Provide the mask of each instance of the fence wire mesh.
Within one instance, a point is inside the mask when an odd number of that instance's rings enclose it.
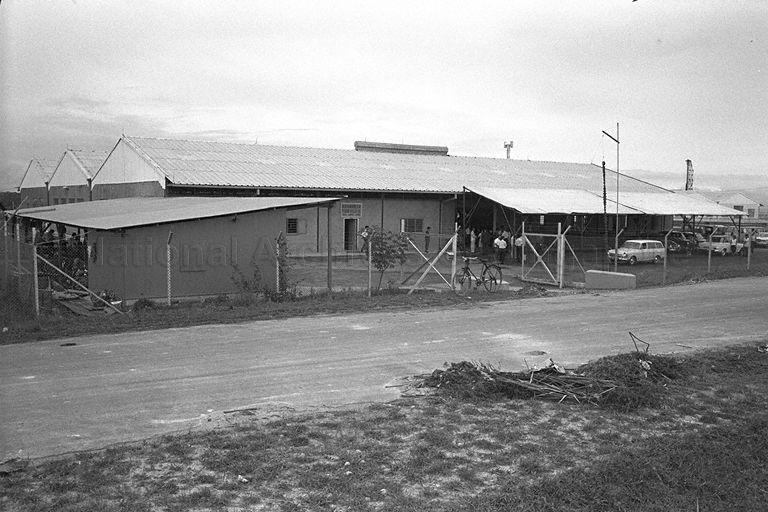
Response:
[[[36,317],[35,302],[34,269],[34,247],[30,240],[24,240],[21,230],[15,231],[8,222],[4,225],[3,242],[0,248],[0,270],[2,274],[0,281],[2,300],[2,310],[0,314],[5,326],[12,321],[20,319],[32,319]]]

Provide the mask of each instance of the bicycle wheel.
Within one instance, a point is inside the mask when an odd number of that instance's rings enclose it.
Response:
[[[454,290],[458,292],[460,291],[463,292],[468,291],[471,285],[471,279],[467,272],[459,272],[455,274],[453,280]]]
[[[495,292],[498,288],[502,281],[502,276],[500,267],[496,265],[489,265],[484,269],[481,277],[483,284],[487,291],[491,292]]]

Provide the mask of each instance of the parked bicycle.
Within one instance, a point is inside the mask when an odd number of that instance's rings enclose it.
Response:
[[[477,257],[469,257],[463,256],[464,266],[458,271],[453,280],[455,289],[460,290],[469,290],[474,285],[476,289],[482,284],[487,291],[495,293],[502,281],[502,275],[500,267],[494,264],[488,264],[487,261]],[[470,267],[470,262],[477,262],[478,260],[483,266],[479,279]]]

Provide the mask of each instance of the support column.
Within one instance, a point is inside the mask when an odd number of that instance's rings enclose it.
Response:
[[[330,292],[332,292],[333,285],[332,282],[332,244],[331,213],[332,205],[330,202],[326,208],[327,212],[327,285],[329,293],[329,297],[331,296]]]
[[[37,230],[33,226],[32,231],[32,278],[34,300],[35,318],[39,320],[40,313],[39,296],[38,269],[37,252],[37,246],[34,242],[36,239]]]

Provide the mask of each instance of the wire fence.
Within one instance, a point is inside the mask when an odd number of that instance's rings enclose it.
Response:
[[[24,238],[24,234],[18,226],[7,221],[3,222],[3,239],[0,248],[0,293],[2,297],[0,315],[1,320],[33,319],[39,315],[39,288],[36,284],[36,267],[35,248],[31,241]]]

